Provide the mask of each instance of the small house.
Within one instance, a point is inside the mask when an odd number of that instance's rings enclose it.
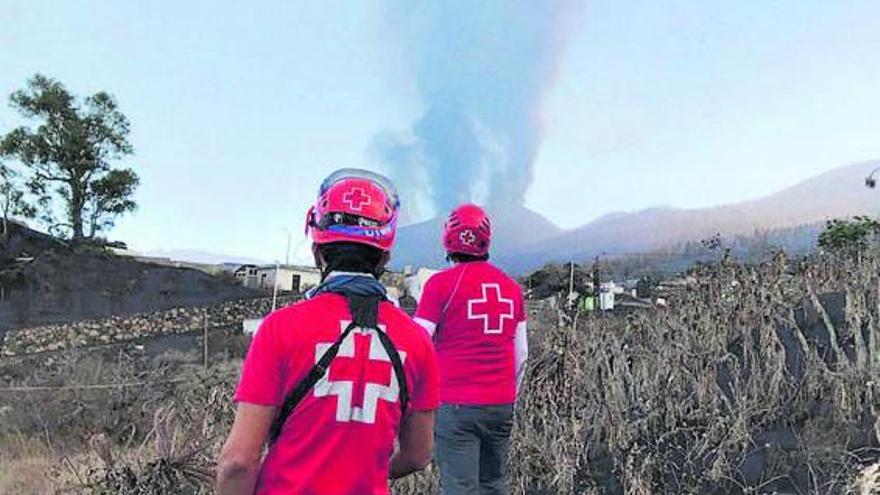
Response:
[[[272,265],[260,266],[254,265],[243,265],[233,271],[234,276],[246,287],[254,289],[271,291],[275,290],[277,281],[277,290],[281,292],[301,293],[321,283],[321,274],[318,268],[292,265]]]
[[[239,282],[243,286],[254,289],[258,288],[258,279],[257,275],[258,265],[246,264],[236,268],[233,272],[234,276]]]
[[[266,290],[274,290],[277,283],[277,291],[284,292],[301,293],[321,283],[321,272],[317,268],[311,267],[291,265],[266,265],[256,268],[256,288]]]
[[[599,296],[599,306],[600,310],[605,311],[610,311],[614,309],[615,305],[615,292],[608,291],[606,292],[601,292]]]

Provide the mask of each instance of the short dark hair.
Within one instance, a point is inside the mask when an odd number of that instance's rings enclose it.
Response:
[[[489,253],[479,256],[463,253],[451,252],[447,254],[447,259],[452,262],[461,263],[481,261],[487,261],[489,258]]]
[[[322,271],[324,276],[334,271],[343,271],[361,273],[369,273],[379,277],[383,273],[382,261],[384,253],[381,249],[360,243],[348,242],[337,242],[319,245],[317,249],[325,263]]]

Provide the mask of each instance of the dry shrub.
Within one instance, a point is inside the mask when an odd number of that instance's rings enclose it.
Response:
[[[136,359],[123,353],[110,359],[74,352],[24,363],[20,367],[30,369],[29,385],[65,387],[59,390],[16,393],[16,400],[4,405],[0,426],[0,437],[29,439],[45,447],[33,453],[21,448],[9,453],[9,457],[20,463],[42,462],[56,468],[42,474],[42,484],[52,481],[55,488],[66,493],[208,493],[213,473],[213,459],[233,420],[232,390],[239,368],[238,362],[225,362],[205,370],[200,366],[154,367],[153,359]],[[134,385],[83,390],[77,386],[106,383]],[[30,488],[20,492],[47,493],[36,485],[28,484]]]
[[[841,259],[821,258],[789,263],[782,257],[761,265],[745,266],[725,262],[692,270],[693,284],[665,309],[621,315],[595,314],[562,321],[553,310],[534,317],[531,326],[531,357],[523,396],[518,407],[511,456],[511,489],[516,495],[794,493],[804,494],[873,493],[878,489],[878,372],[880,364],[880,256]],[[108,374],[122,380],[195,376],[195,381],[128,390],[76,392],[52,398],[29,397],[9,413],[34,436],[67,437],[83,446],[98,433],[104,441],[92,441],[93,455],[73,462],[83,480],[79,488],[94,493],[209,493],[209,471],[233,417],[231,394],[238,366],[232,363],[202,371],[191,368],[145,369],[142,364],[119,361],[113,367],[81,358],[55,367],[55,380],[106,381]],[[395,495],[437,494],[437,472],[432,469],[393,484]],[[846,295],[844,316],[836,316],[823,293],[839,291]],[[27,424],[20,414],[41,416]]]
[[[51,493],[53,486],[52,480],[47,477],[46,473],[52,470],[53,464],[51,456],[44,444],[35,438],[18,435],[7,435],[0,438],[0,494],[28,494]]]
[[[37,435],[62,450],[67,445],[84,445],[93,434],[102,433],[112,438],[116,443],[132,445],[140,441],[148,430],[152,411],[174,398],[178,384],[168,382],[178,376],[168,367],[152,368],[148,364],[121,353],[109,359],[72,351],[67,353],[42,359],[38,362],[22,362],[22,367],[30,371],[30,377],[9,384],[22,386],[61,387],[57,390],[40,390],[17,393],[0,427],[0,434],[23,432]],[[96,389],[81,388],[96,384],[133,384],[148,382],[149,386],[126,386]]]
[[[880,463],[876,463],[867,467],[860,472],[850,488],[850,492],[854,495],[873,495],[880,494]]]
[[[95,495],[126,494],[192,494],[211,493],[215,457],[231,425],[234,413],[231,392],[238,366],[231,363],[225,363],[207,370],[196,372],[193,382],[186,382],[176,391],[175,399],[153,411],[152,428],[138,449],[117,448],[110,439],[99,435],[92,438],[91,447],[101,460],[98,466],[89,467],[80,488]]]
[[[878,345],[880,264],[877,258],[847,259],[815,258],[803,263],[790,263],[781,257],[756,267],[724,263],[696,268],[692,274],[698,282],[674,301],[671,308],[622,316],[593,315],[580,319],[576,329],[558,327],[553,317],[534,323],[531,338],[532,355],[525,391],[518,408],[511,463],[513,493],[530,495],[555,494],[621,493],[633,494],[682,493],[845,493],[861,468],[878,459],[878,442],[873,428],[878,408],[876,389],[880,359]],[[835,290],[846,292],[846,325],[836,324],[821,303],[820,292]],[[436,478],[428,473],[394,488],[397,495],[435,493]]]
[[[153,440],[152,449],[141,448],[131,452],[116,453],[107,438],[100,435],[94,436],[90,444],[102,462],[100,466],[89,469],[81,488],[96,495],[129,493],[142,494],[184,493],[189,494],[203,493],[212,480],[212,463],[208,456],[210,443],[203,434],[204,423],[189,424],[181,423],[175,408],[156,410],[153,429],[150,434]]]

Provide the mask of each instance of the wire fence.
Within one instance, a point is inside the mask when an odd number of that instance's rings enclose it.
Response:
[[[134,381],[110,383],[86,384],[51,386],[52,385],[38,386],[31,386],[27,385],[17,386],[0,387],[0,394],[5,393],[51,392],[74,390],[100,390],[124,388],[142,387],[160,384],[167,384],[191,382],[197,380],[196,376],[178,378]],[[239,370],[231,370],[219,373],[224,376],[229,376],[237,374]]]
[[[128,321],[156,318],[157,323],[163,323],[163,318],[171,312],[183,310],[197,312],[193,317],[223,320],[220,324],[209,324],[208,330],[212,332],[240,328],[244,319],[261,318],[270,312],[271,297],[258,297],[235,300],[211,305],[178,307],[147,313],[139,313],[130,315],[116,316],[23,328],[7,331],[0,331],[0,351],[10,348],[10,340],[27,331],[60,328],[68,326],[88,325],[89,323],[123,325]],[[97,350],[145,342],[172,335],[188,335],[204,332],[204,327],[200,323],[196,329],[191,320],[180,330],[167,328],[127,338],[105,342],[92,342],[66,346],[55,349],[32,350],[24,352],[6,353],[0,352],[0,361],[15,357],[46,355],[61,353],[73,350]],[[243,314],[239,312],[238,318],[230,322],[228,311],[229,306],[237,304],[255,304],[256,306],[244,309]],[[282,307],[296,302],[302,299],[302,295],[294,294],[286,294],[277,298],[277,307]]]
[[[19,358],[32,358],[42,356],[49,356],[73,352],[97,352],[114,348],[146,345],[155,340],[172,337],[199,337],[203,335],[204,329],[194,329],[183,332],[171,333],[156,333],[151,335],[125,340],[89,345],[50,350],[35,351],[4,356],[0,356],[0,362],[7,362]],[[214,333],[221,331],[231,331],[240,330],[241,322],[233,324],[226,324],[211,326],[207,327],[209,332]]]
[[[17,358],[30,358],[57,355],[72,352],[96,352],[116,348],[146,345],[155,340],[171,337],[201,337],[206,329],[208,333],[227,332],[240,332],[242,327],[242,321],[236,322],[211,325],[209,322],[207,328],[201,328],[178,332],[159,332],[130,339],[57,349],[18,353],[12,355],[0,356],[0,362],[8,362]],[[548,304],[544,301],[526,301],[527,310],[531,313],[545,309]],[[401,304],[400,308],[412,317],[418,307],[414,304]],[[302,297],[288,296],[278,302],[281,306],[298,302]],[[262,316],[254,315],[255,319]]]
[[[170,383],[180,383],[192,380],[185,378],[176,378],[178,379],[156,380],[150,380],[134,382],[104,383],[99,384],[77,385],[53,386],[22,386],[0,387],[0,393],[20,393],[25,392],[48,391],[81,390],[96,390],[137,387],[141,387],[150,385]]]

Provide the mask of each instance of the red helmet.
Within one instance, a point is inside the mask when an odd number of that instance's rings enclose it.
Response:
[[[472,204],[466,204],[458,207],[452,211],[447,220],[444,228],[443,243],[445,250],[449,253],[459,253],[482,257],[488,253],[491,240],[491,223],[485,211],[479,206]]]
[[[391,249],[395,239],[400,202],[396,190],[391,182],[383,176],[369,171],[357,169],[342,169],[333,173],[322,182],[319,190],[317,203],[308,210],[306,221],[306,234],[310,232],[314,244],[324,244],[336,242],[354,242],[368,245],[387,251]]]

